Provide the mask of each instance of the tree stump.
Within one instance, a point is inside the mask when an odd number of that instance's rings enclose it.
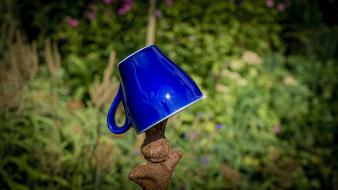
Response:
[[[164,190],[168,189],[169,180],[173,173],[174,169],[176,165],[180,160],[183,155],[184,154],[180,151],[171,150],[169,143],[164,134],[167,121],[166,120],[153,127],[145,132],[146,137],[141,147],[141,152],[146,160],[147,160],[147,164],[138,166],[132,170],[129,174],[129,179],[133,181],[139,185],[145,190]]]

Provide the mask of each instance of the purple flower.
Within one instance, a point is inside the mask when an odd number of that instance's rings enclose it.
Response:
[[[110,4],[114,2],[114,0],[103,0],[103,3],[108,4]]]
[[[71,18],[70,17],[69,22],[70,26],[74,28],[76,28],[77,27],[79,23],[77,19]]]
[[[174,2],[174,0],[166,0],[167,5],[169,6],[173,6]]]
[[[118,10],[118,14],[120,15],[124,15],[129,12],[129,11],[132,7],[134,2],[133,0],[123,0],[122,3],[122,4]]]
[[[274,132],[275,134],[279,134],[281,131],[281,125],[280,124],[276,124],[274,127]]]
[[[266,6],[270,8],[274,6],[274,0],[266,0]]]
[[[86,11],[85,17],[90,21],[91,21],[95,20],[96,16],[96,13],[92,11],[88,11],[87,13]]]
[[[285,4],[281,3],[279,4],[278,4],[277,8],[279,12],[284,12],[286,8]]]
[[[215,127],[216,129],[220,129],[224,126],[220,124],[216,124]]]
[[[200,160],[200,162],[204,165],[208,165],[209,163],[209,157],[207,156],[203,156]]]
[[[161,10],[157,9],[155,12],[155,16],[158,17],[162,17],[163,15]]]

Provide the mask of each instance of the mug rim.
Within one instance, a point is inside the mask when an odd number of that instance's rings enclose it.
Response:
[[[133,53],[129,55],[120,61],[117,65],[118,67],[123,63],[127,61],[125,60],[127,60],[135,55],[139,53],[145,49],[150,48],[148,47],[157,46],[155,44],[152,44],[148,45],[144,47],[139,49]]]
[[[140,131],[137,131],[136,129],[137,135],[138,135],[144,132],[158,124],[167,119],[171,117],[188,108],[192,105],[200,101],[201,100],[205,99],[206,97],[202,91],[202,96],[192,102],[191,102],[188,104],[176,110],[172,113],[161,119],[154,122],[145,128]]]

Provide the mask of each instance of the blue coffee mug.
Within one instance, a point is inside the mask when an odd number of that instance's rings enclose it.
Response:
[[[130,55],[121,61],[118,65],[121,83],[116,96],[110,107],[107,118],[108,127],[112,133],[119,134],[126,132],[133,125],[137,133],[141,133],[165,120],[203,98],[203,94],[194,81],[181,69],[168,58],[154,45],[150,45],[143,48]],[[120,127],[115,123],[115,116],[117,108],[121,101],[127,118],[124,125]]]

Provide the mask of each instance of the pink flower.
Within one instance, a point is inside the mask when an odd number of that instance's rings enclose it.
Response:
[[[173,6],[174,2],[174,0],[166,0],[167,5],[169,6]]]
[[[124,15],[129,12],[129,11],[132,7],[134,2],[133,0],[123,0],[122,3],[121,7],[118,9],[118,14],[120,15]]]
[[[198,134],[194,131],[190,132],[186,132],[184,135],[184,138],[187,140],[196,140],[198,138]]]
[[[88,11],[87,13],[86,11],[85,17],[90,21],[91,21],[95,20],[96,16],[96,13],[92,11]]]
[[[155,16],[158,17],[162,17],[163,15],[161,11],[162,10],[157,9],[155,12]]]
[[[70,17],[69,22],[70,26],[74,28],[76,28],[77,27],[79,23],[77,19],[71,18]]]
[[[279,134],[281,131],[281,125],[280,124],[276,124],[274,127],[274,132],[275,134]]]
[[[114,0],[103,0],[103,3],[106,4],[110,4],[114,2]]]
[[[274,0],[266,0],[266,6],[270,8],[274,6]]]
[[[285,4],[281,3],[277,6],[278,11],[280,12],[284,12],[286,8]]]

